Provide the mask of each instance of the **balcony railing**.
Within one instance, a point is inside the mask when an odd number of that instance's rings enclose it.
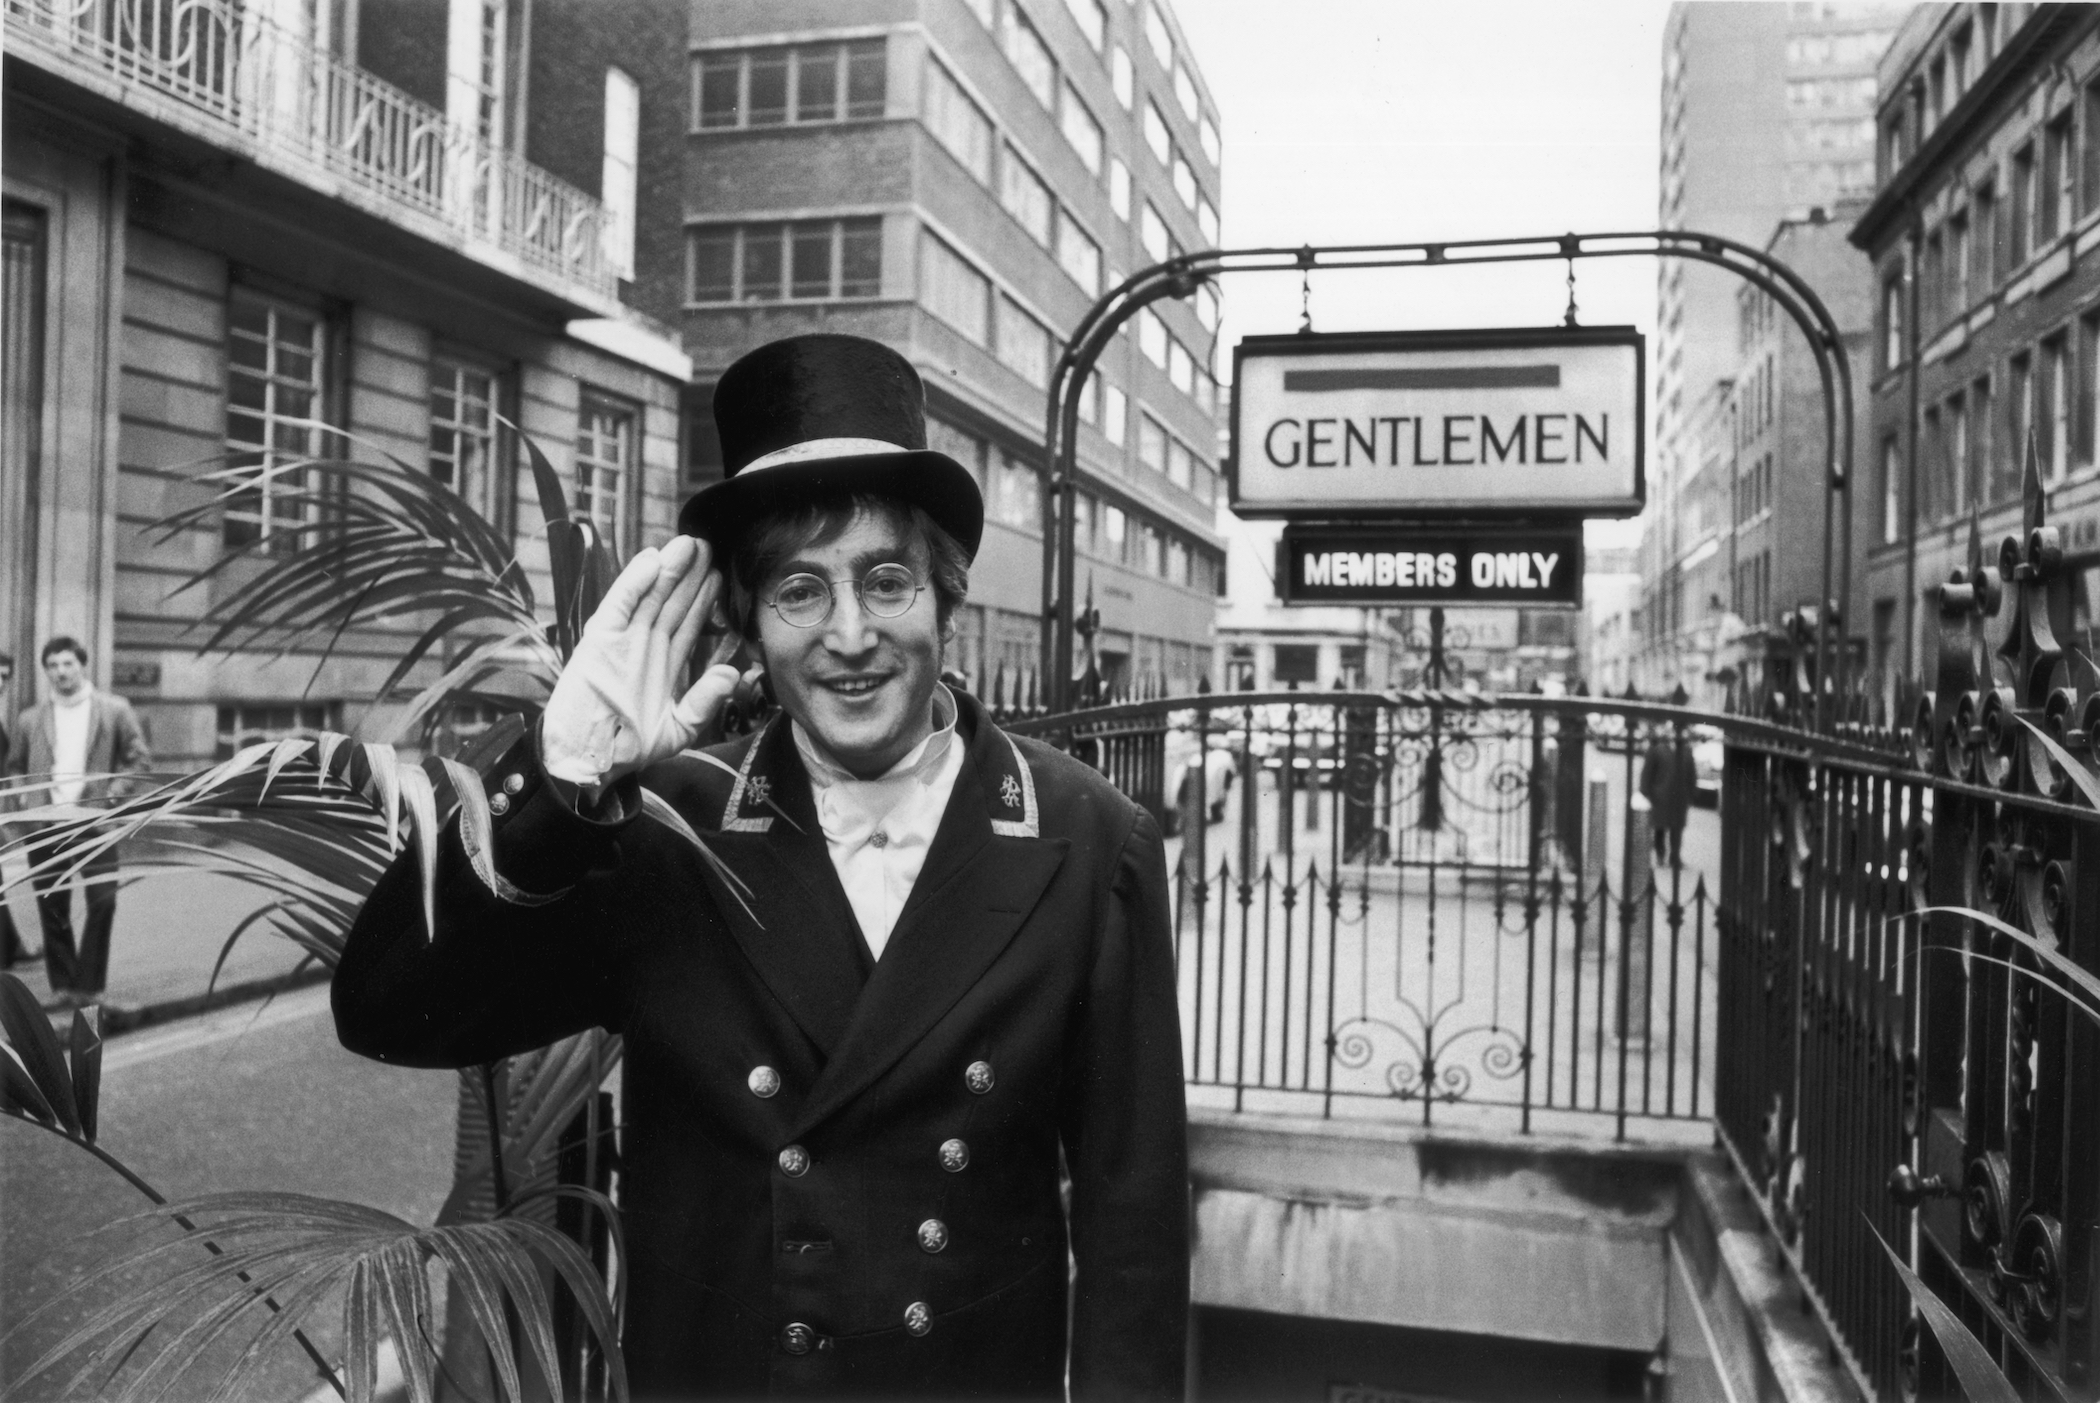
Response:
[[[424,103],[233,0],[4,0],[9,50],[34,62],[216,142],[244,147],[262,163],[352,201],[439,242],[581,301],[604,304],[616,298],[617,278],[602,249],[604,213],[599,202]]]

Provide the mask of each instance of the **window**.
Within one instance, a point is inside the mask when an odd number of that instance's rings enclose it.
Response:
[[[1225,664],[1224,689],[1230,691],[1254,691],[1256,680],[1256,663],[1252,645],[1236,644],[1231,646]]]
[[[1171,582],[1185,586],[1190,583],[1189,550],[1180,539],[1169,537],[1166,546],[1166,578]]]
[[[1318,678],[1319,646],[1312,644],[1276,644],[1274,648],[1272,679],[1278,685],[1305,684],[1317,684]]]
[[[1117,217],[1126,220],[1130,217],[1132,185],[1129,169],[1121,159],[1111,157],[1109,163],[1109,188],[1111,207]]]
[[[1947,428],[1946,476],[1943,506],[1947,512],[1958,515],[1966,510],[1970,500],[1969,477],[1970,455],[1968,408],[1964,396],[1955,396],[1948,404],[1945,417]]]
[[[1966,91],[1973,75],[1970,63],[1972,32],[1969,26],[1963,24],[1950,39],[1947,53],[1949,90],[1950,98],[1956,100]]]
[[[1002,153],[999,187],[1000,203],[1037,241],[1047,247],[1052,244],[1054,205],[1049,187],[1019,156],[1009,144]]]
[[[1904,279],[1900,267],[1886,279],[1883,286],[1882,307],[1883,339],[1883,370],[1893,370],[1903,364],[1905,354],[1903,316]]]
[[[1174,95],[1187,120],[1194,124],[1199,119],[1200,107],[1197,91],[1185,65],[1176,68],[1172,81]]]
[[[1941,310],[1940,303],[1944,273],[1944,230],[1935,228],[1924,241],[1919,288],[1921,300],[1921,333],[1935,329],[1941,324]]]
[[[1964,209],[1951,215],[1946,223],[1946,291],[1943,297],[1945,312],[1950,316],[1961,316],[1970,305],[1970,262],[1969,213]]]
[[[1189,163],[1177,152],[1172,159],[1172,186],[1186,208],[1194,210],[1197,200],[1197,189],[1193,171]]]
[[[880,216],[843,219],[699,227],[689,231],[690,301],[695,303],[775,301],[787,297],[806,300],[876,297],[881,293],[881,220]]]
[[[1059,263],[1091,298],[1100,294],[1101,251],[1097,242],[1075,222],[1069,211],[1061,211],[1057,232],[1056,252]]]
[[[1031,464],[1008,452],[1002,451],[998,454],[999,464],[996,487],[991,505],[995,520],[1020,529],[1032,531],[1039,529],[1041,521],[1041,500],[1039,477]]]
[[[2007,451],[1999,465],[1997,489],[1993,499],[2001,500],[2017,496],[2024,468],[2032,423],[2033,377],[2031,359],[2024,353],[2010,360],[2008,393],[2006,397]]]
[[[220,705],[217,710],[214,760],[228,760],[247,747],[288,739],[311,739],[327,731],[341,731],[339,703],[332,702],[298,702],[277,704]]]
[[[992,175],[993,129],[991,122],[943,66],[929,58],[926,71],[925,122],[934,136],[978,181],[990,185]]]
[[[2079,208],[2083,213],[2100,206],[2100,78],[2088,83],[2083,92],[2084,124],[2085,138],[2082,153],[2081,187]]]
[[[1047,110],[1053,108],[1056,94],[1056,66],[1050,50],[1016,4],[1010,2],[1002,7],[999,26],[1001,43],[1007,57],[1024,83]]]
[[[636,446],[636,415],[633,408],[587,391],[581,402],[576,447],[576,514],[593,522],[617,560],[623,553],[628,490],[633,471]]]
[[[1208,244],[1214,247],[1220,242],[1220,223],[1217,211],[1208,199],[1199,198],[1197,206],[1197,219],[1199,230]]]
[[[1182,488],[1189,489],[1192,484],[1192,455],[1188,447],[1177,439],[1169,437],[1166,444],[1166,460],[1165,471],[1169,481]]]
[[[1140,464],[1163,475],[1167,468],[1167,450],[1168,436],[1163,426],[1148,414],[1141,413],[1138,417],[1138,460]]]
[[[1151,203],[1147,201],[1142,210],[1140,223],[1141,243],[1147,253],[1156,261],[1162,261],[1169,257],[1170,239],[1165,222]]]
[[[969,470],[982,486],[986,481],[987,456],[988,446],[986,440],[930,415],[927,419],[928,448],[944,453]]]
[[[1922,436],[1921,470],[1917,485],[1917,516],[1922,524],[1935,520],[1940,507],[1938,498],[1944,485],[1942,468],[1946,447],[1943,435],[1941,412],[1936,408],[1927,408],[1922,413]]]
[[[1221,146],[1218,128],[1207,114],[1199,122],[1199,144],[1202,151],[1214,168],[1221,163]]]
[[[1110,57],[1111,82],[1116,100],[1126,111],[1133,106],[1135,94],[1133,65],[1127,50],[1119,45],[1112,49]]]
[[[1167,349],[1168,353],[1167,371],[1170,382],[1185,394],[1193,394],[1194,370],[1192,357],[1179,339],[1169,336]]]
[[[996,353],[999,360],[1037,389],[1048,388],[1053,358],[1053,338],[1044,326],[1009,298],[998,298],[998,318]]]
[[[1143,28],[1148,45],[1162,67],[1171,70],[1174,65],[1174,49],[1170,31],[1157,5],[1147,0],[1144,5]]]
[[[1100,52],[1105,42],[1107,27],[1107,15],[1099,0],[1065,0],[1066,6],[1089,44],[1096,52]]]
[[[1139,345],[1142,354],[1155,365],[1164,369],[1166,364],[1168,336],[1164,325],[1148,307],[1140,310],[1135,320],[1137,324]]]
[[[2035,223],[2037,245],[2050,241],[2069,228],[2072,222],[2073,164],[2071,157],[2072,114],[2068,109],[2045,127],[2043,137],[2043,166],[2040,184],[2037,190]]]
[[[1994,184],[1986,181],[1978,185],[1972,200],[1972,237],[1974,285],[1979,293],[1994,287],[1999,276],[2000,253],[1997,200]]]
[[[485,369],[442,357],[433,359],[430,369],[428,461],[430,474],[461,497],[488,521],[498,521],[496,458],[496,377]]]
[[[635,80],[619,68],[606,69],[601,198],[604,212],[600,235],[608,262],[622,278],[634,278],[635,229],[639,130],[639,89]]]
[[[2069,369],[2066,337],[2060,333],[2041,343],[2041,373],[2036,386],[2036,404],[2038,470],[2046,483],[2058,482],[2068,471],[2070,458]]]
[[[1902,536],[1901,491],[1902,459],[1899,439],[1893,434],[1884,440],[1881,457],[1882,517],[1881,540],[1885,543],[1897,542]]]
[[[1168,127],[1156,104],[1148,98],[1143,115],[1143,131],[1146,144],[1163,166],[1171,160],[1171,140]]]
[[[976,343],[987,346],[990,342],[990,281],[938,237],[922,232],[919,275],[919,299],[922,306]]]
[[[1996,424],[1992,403],[1992,387],[1988,378],[1979,378],[1970,386],[1968,423],[1970,452],[1967,480],[1971,498],[1966,505],[1980,505],[1988,501],[1995,492]]]
[[[228,498],[222,522],[223,542],[230,547],[260,542],[272,554],[297,549],[300,530],[312,518],[303,470],[292,465],[321,453],[321,434],[307,422],[322,417],[324,324],[317,314],[239,292],[229,307],[226,432],[229,467],[257,469],[255,483]]]
[[[2082,372],[2078,382],[2078,398],[2076,408],[2076,458],[2081,465],[2092,465],[2100,456],[2100,422],[2096,422],[2096,408],[2100,408],[2100,384],[2096,384],[2096,376],[2100,376],[2100,313],[2083,318],[2079,325],[2078,366]]]
[[[1060,124],[1063,134],[1091,174],[1100,176],[1104,154],[1103,130],[1074,89],[1068,84],[1064,87]]]
[[[886,111],[886,44],[880,39],[702,54],[695,63],[696,125],[703,130],[880,118]]]
[[[1106,385],[1105,396],[1103,432],[1110,443],[1119,446],[1126,443],[1128,406],[1127,399],[1123,391],[1113,385]]]
[[[1101,396],[1101,377],[1098,369],[1089,374],[1081,386],[1077,410],[1080,421],[1098,428]]]
[[[1199,287],[1194,302],[1198,322],[1209,330],[1217,330],[1221,315],[1221,304],[1218,292],[1212,284],[1206,283]]]
[[[1108,559],[1120,563],[1125,560],[1128,548],[1128,519],[1126,513],[1115,505],[1104,503],[1101,511],[1099,545],[1100,553]]]
[[[2031,142],[2015,153],[2012,159],[2010,227],[2008,239],[2008,254],[2011,265],[2016,267],[2032,253],[2032,234],[2036,212],[2034,205],[2036,190],[2034,176],[2035,153]]]

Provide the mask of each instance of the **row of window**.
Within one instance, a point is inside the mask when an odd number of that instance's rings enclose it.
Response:
[[[1740,527],[1754,520],[1770,509],[1773,503],[1773,454],[1768,452],[1749,462],[1747,469],[1740,468],[1731,483],[1731,508],[1733,524]]]
[[[235,292],[228,309],[225,445],[229,467],[254,469],[253,481],[228,497],[221,519],[222,540],[228,547],[255,547],[272,554],[294,551],[322,509],[302,461],[342,451],[321,425],[334,419],[328,393],[332,327],[316,310],[244,289]],[[439,353],[428,362],[427,470],[491,522],[504,522],[508,474],[499,469],[509,449],[499,423],[507,391],[498,369],[463,356]],[[588,389],[581,394],[574,454],[574,508],[616,544],[630,535],[639,463],[639,406]]]
[[[1094,175],[1102,175],[1105,144],[1101,126],[1069,79],[1061,78],[1052,51],[1015,0],[967,0],[996,39],[1011,65],[1048,112],[1056,116],[1061,130]],[[1143,100],[1141,122],[1145,143],[1167,173],[1177,194],[1215,243],[1216,209],[1199,183],[1194,167],[1178,147],[1159,102],[1148,94]],[[1141,0],[1148,46],[1168,74],[1175,102],[1198,133],[1198,142],[1214,168],[1221,156],[1216,126],[1203,110],[1193,80],[1177,53],[1163,15],[1152,0]],[[1098,53],[1106,51],[1116,100],[1127,110],[1137,109],[1138,93],[1134,70],[1125,48],[1109,43],[1106,12],[1097,0],[1065,0],[1081,30]],[[1119,158],[1107,157],[1112,199],[1120,188],[1127,204],[1128,171]]]
[[[1908,158],[1968,90],[1995,56],[2001,39],[2000,14],[2001,5],[1980,4],[1973,7],[1974,15],[1953,27],[1944,44],[1925,61],[1901,98],[1894,102],[1884,119],[1882,150],[1885,174],[1891,174]],[[2022,18],[2015,14],[2006,18],[2002,32],[2009,35]]]
[[[1209,413],[1215,413],[1218,390],[1216,379],[1209,366],[1208,352],[1200,358],[1166,327],[1163,321],[1148,308],[1140,311],[1135,318],[1140,352],[1156,366],[1164,370],[1175,388],[1190,396],[1198,407]]]
[[[882,293],[882,219],[869,217],[696,226],[689,231],[689,301],[696,303],[776,301],[794,299],[873,298]]]
[[[2015,149],[2004,165],[2006,198],[2000,200],[2000,172],[1994,170],[1969,188],[1965,198],[1925,235],[1917,268],[1920,332],[1927,335],[1957,316],[2071,228],[2078,218],[2100,207],[2100,78],[2094,79],[2082,93],[2083,123],[2069,106],[2046,121],[2038,134]],[[1902,365],[1908,353],[1904,271],[1899,261],[1883,280],[1880,322],[1883,370]]]
[[[1222,587],[1223,561],[1208,547],[1171,526],[1146,519],[1082,490],[1075,501],[1075,549],[1085,555],[1188,587],[1215,593]],[[937,418],[928,418],[928,444],[973,469],[984,491],[987,518],[1025,531],[1040,532],[1042,525],[1041,478],[1033,462]]]
[[[1973,505],[1989,506],[2019,497],[2030,434],[2042,483],[2048,487],[2095,463],[2100,432],[2100,312],[2094,312],[2008,358],[2001,376],[1983,375],[1925,410],[1921,416],[1917,516],[1920,526],[1966,514]],[[1882,441],[1880,459],[1880,537],[1885,543],[1902,540],[1906,528],[1904,487],[1907,465],[1900,436],[1890,435]]]
[[[1770,621],[1772,614],[1771,581],[1771,551],[1767,549],[1751,557],[1738,560],[1731,583],[1731,610],[1739,617],[1751,622]]]
[[[886,115],[886,45],[883,39],[848,41],[701,53],[691,66],[693,124],[697,129],[714,130],[872,119]]]

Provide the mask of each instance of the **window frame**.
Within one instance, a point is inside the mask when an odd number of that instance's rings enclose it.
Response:
[[[879,300],[883,296],[885,215],[828,215],[813,219],[691,223],[686,226],[686,271],[683,305],[694,309],[773,304],[802,305]],[[827,292],[819,296],[796,292],[795,255],[798,235],[820,228],[826,230],[828,246]],[[730,296],[700,297],[700,246],[709,240],[720,240],[725,233],[729,238]],[[877,260],[872,290],[850,292],[847,277],[847,244],[854,236],[871,237]],[[778,240],[778,274],[771,295],[753,296],[749,274],[752,248]]]
[[[576,517],[604,529],[610,526],[608,546],[619,560],[638,534],[643,485],[640,480],[642,439],[646,428],[646,407],[635,400],[586,384],[580,387],[576,436],[573,446],[571,479]],[[610,420],[624,419],[627,427],[622,458],[614,462],[586,453],[585,436],[593,411]],[[601,473],[614,472],[613,505],[610,513],[596,510],[601,491]],[[592,428],[593,439],[601,436]]]
[[[338,396],[333,385],[338,359],[334,321],[325,307],[237,283],[225,300],[227,322],[222,389],[222,438],[229,466],[267,469],[280,458],[319,458],[327,452],[328,429],[315,426],[296,431],[304,434],[304,447],[284,449],[278,429],[300,420],[333,427]],[[296,550],[320,515],[313,504],[295,504],[292,512],[279,511],[278,495],[295,496],[308,490],[303,470],[262,475],[253,487],[229,495],[220,513],[220,540],[223,549],[251,549],[268,556]],[[281,316],[309,322],[312,336],[304,351],[309,361],[309,378],[296,388],[311,397],[305,414],[279,410],[279,393],[292,391],[291,379],[277,370],[279,349],[293,344],[280,339],[275,329]],[[266,328],[260,337],[234,325],[234,307],[246,303],[264,312]],[[235,403],[235,382],[243,377],[262,380],[262,404],[253,407]],[[263,367],[241,365],[234,353],[235,344],[260,339],[265,344]],[[261,427],[254,439],[235,439],[235,415],[255,420]],[[252,491],[254,507],[238,506]],[[240,460],[252,456],[258,461],[244,465]],[[252,525],[252,536],[237,529]]]
[[[888,35],[881,35],[703,50],[691,56],[688,132],[697,133],[827,125],[886,119],[890,86],[887,81]],[[761,56],[784,64],[783,103],[779,120],[753,121],[751,101],[753,61]],[[801,83],[805,55],[829,53],[832,85],[830,116],[805,117]],[[733,61],[735,76],[734,122],[709,121],[710,68],[719,72],[729,67],[727,60]],[[856,58],[867,61],[874,54],[874,62],[861,69],[881,73],[881,96],[873,100],[877,110],[856,112],[853,92]]]

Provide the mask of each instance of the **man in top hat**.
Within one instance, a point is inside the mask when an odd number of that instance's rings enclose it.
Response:
[[[350,934],[333,989],[339,1034],[352,1050],[410,1066],[468,1066],[598,1024],[625,1036],[621,1195],[629,1288],[624,1354],[637,1397],[912,1396],[1168,1398],[1182,1396],[1189,1223],[1182,1069],[1162,839],[1151,819],[1092,770],[1044,744],[1004,734],[975,700],[938,682],[983,518],[972,474],[925,444],[923,389],[908,361],[861,338],[813,334],[759,348],[724,373],[714,404],[729,476],[686,504],[679,538],[630,562],[591,621],[534,735],[489,772],[493,871],[464,851],[456,823],[441,846],[435,934],[426,937],[413,859],[384,876]],[[685,749],[737,680],[717,665],[679,697],[673,681],[716,602],[726,564],[726,616],[760,661],[780,711],[752,736],[696,754]],[[645,787],[669,803],[718,858],[725,877],[671,827],[641,812]]]

